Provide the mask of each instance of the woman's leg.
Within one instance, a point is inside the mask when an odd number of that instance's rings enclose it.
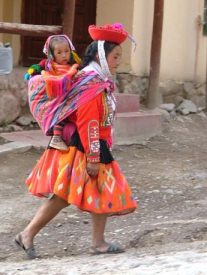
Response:
[[[105,214],[92,214],[92,244],[91,253],[93,254],[112,253],[121,253],[125,251],[122,247],[116,244],[111,243],[107,243],[104,236],[105,228],[107,220],[107,215]]]
[[[97,248],[101,251],[105,251],[108,247],[109,245],[106,243],[104,235],[106,223],[107,221],[107,215],[105,214],[96,214],[92,213],[92,243],[93,247]]]
[[[37,233],[50,221],[60,212],[60,210],[67,206],[68,206],[67,202],[56,196],[54,196],[54,197],[50,199],[45,201],[42,206],[38,209],[35,215],[31,221],[21,233],[20,233],[22,241],[26,249],[33,246],[33,240]]]

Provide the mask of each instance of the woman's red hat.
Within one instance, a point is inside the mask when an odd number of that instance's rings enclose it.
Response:
[[[92,39],[95,40],[103,40],[120,44],[125,41],[125,40],[128,36],[128,33],[124,30],[123,25],[119,23],[114,23],[116,24],[108,25],[109,24],[102,26],[90,25],[88,28],[89,33]]]

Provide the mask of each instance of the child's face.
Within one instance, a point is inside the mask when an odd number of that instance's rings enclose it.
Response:
[[[63,42],[59,42],[54,45],[54,58],[55,62],[61,65],[64,65],[68,64],[69,60],[70,60],[70,56],[71,52],[69,45],[67,42],[61,41]]]

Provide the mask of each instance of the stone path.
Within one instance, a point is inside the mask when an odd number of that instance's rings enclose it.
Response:
[[[0,274],[9,275],[37,275],[41,274],[60,275],[153,275],[157,274],[162,275],[207,275],[207,252],[199,251],[185,251],[172,254],[153,256],[142,256],[137,254],[138,252],[132,249],[131,249],[125,253],[117,255],[107,255],[91,256],[85,255],[81,257],[80,256],[70,257],[60,259],[56,258],[41,260],[38,259],[30,261],[24,261],[20,263],[11,262],[1,263],[0,270]]]
[[[198,182],[193,185],[196,188],[192,191],[194,196],[190,202],[198,204],[193,205],[191,209],[197,209],[201,203],[202,214],[199,221],[197,216],[191,217],[186,215],[190,204],[186,204],[186,208],[183,210],[185,217],[175,215],[174,219],[161,224],[158,222],[152,225],[157,228],[159,226],[168,226],[173,229],[173,224],[176,229],[186,226],[188,223],[195,224],[194,230],[198,228],[198,222],[203,224],[203,234],[199,239],[199,232],[193,231],[195,234],[191,237],[198,237],[196,240],[191,239],[190,247],[185,246],[182,242],[178,252],[166,252],[161,254],[161,250],[153,251],[149,249],[150,253],[141,254],[139,243],[136,248],[129,248],[125,253],[118,255],[111,255],[91,256],[88,254],[83,254],[74,256],[62,257],[50,257],[43,259],[38,259],[31,261],[26,260],[22,261],[14,261],[8,260],[0,262],[0,275],[47,275],[45,274],[55,275],[142,275],[207,275],[207,242],[205,237],[206,223],[206,200],[196,201],[196,191],[200,188],[204,191],[206,180],[206,176],[204,179],[200,178]],[[43,142],[42,137],[39,132],[30,132],[29,137],[27,132],[18,132],[10,133],[10,136],[3,136],[11,142],[0,145],[0,153],[12,152],[14,150],[27,150],[33,146],[37,147]],[[173,195],[177,191],[175,198],[179,197],[178,188],[175,184],[162,192],[162,188],[158,193],[157,189],[150,190],[148,185],[147,192],[153,192],[154,200],[157,193],[157,200],[165,198],[163,194]],[[197,154],[200,143],[193,143],[197,146],[193,152],[194,156],[193,163],[206,163],[206,159],[202,159]],[[176,177],[176,171],[175,163],[171,162],[169,167],[173,168],[171,177]],[[173,157],[174,152],[178,151],[178,147],[177,143],[171,142],[175,149],[171,150],[170,158]],[[192,182],[196,182],[196,171],[194,166]],[[153,150],[157,150],[153,142],[153,147],[148,149],[151,156]],[[183,190],[185,195],[189,190],[191,185],[186,185],[186,189]],[[187,172],[183,164],[182,169],[184,176]],[[163,175],[159,170],[159,177],[166,176],[163,171]],[[142,163],[140,157],[135,160],[140,162],[140,169]],[[147,220],[149,223],[150,214],[149,207]],[[206,139],[206,134],[202,140],[201,145]],[[169,172],[166,182],[170,180]],[[142,214],[145,208],[143,203],[142,208]],[[152,198],[148,197],[149,200],[152,205]],[[196,134],[199,133],[199,140],[201,135],[196,129]],[[173,245],[177,242],[172,242],[168,245]],[[47,140],[44,140],[45,147],[47,144]],[[143,157],[147,158],[146,151]],[[191,165],[190,161],[187,159],[189,166]],[[157,230],[157,234],[159,235],[161,231]],[[148,240],[150,234],[145,236]],[[162,139],[159,144],[164,144]],[[165,164],[169,161],[166,157]],[[169,204],[170,209],[172,209],[172,204]],[[171,251],[176,251],[173,246]],[[153,173],[153,179],[157,179]],[[185,178],[181,178],[183,184]],[[176,200],[176,206],[178,206],[178,200]],[[163,243],[159,243],[160,249]],[[186,149],[183,145],[181,149]],[[167,166],[163,166],[164,171]],[[170,203],[169,196],[167,202]],[[17,250],[12,250],[13,254]],[[207,170],[203,168],[202,172]],[[179,207],[179,213],[182,212]],[[186,140],[190,140],[189,136]],[[187,179],[187,183],[191,180]],[[156,239],[156,235],[152,238]],[[0,250],[2,245],[0,242]],[[142,154],[140,149],[139,154]],[[175,208],[172,214],[175,213]],[[160,217],[158,212],[158,218]],[[179,161],[176,157],[177,162]]]

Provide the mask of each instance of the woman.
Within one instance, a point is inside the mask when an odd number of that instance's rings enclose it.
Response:
[[[31,193],[38,196],[46,196],[50,198],[40,207],[32,221],[29,224],[21,233],[16,236],[15,241],[17,245],[24,249],[27,254],[30,258],[34,258],[36,255],[33,245],[33,240],[36,234],[63,208],[71,204],[75,205],[81,210],[90,212],[92,216],[92,246],[91,251],[93,254],[110,253],[119,253],[124,251],[124,249],[114,244],[110,244],[105,241],[104,234],[106,222],[109,215],[117,215],[126,214],[134,211],[137,205],[132,195],[127,182],[120,170],[118,165],[111,154],[112,140],[112,125],[115,112],[115,99],[113,93],[115,88],[114,81],[114,75],[121,59],[121,49],[120,44],[129,36],[123,28],[121,24],[113,24],[115,25],[95,26],[89,26],[89,34],[94,41],[88,46],[82,65],[83,69],[78,74],[69,94],[69,98],[66,98],[62,106],[56,110],[56,124],[67,117],[76,126],[76,130],[69,143],[68,152],[61,152],[54,149],[48,148],[44,153],[27,180],[27,184]]]

